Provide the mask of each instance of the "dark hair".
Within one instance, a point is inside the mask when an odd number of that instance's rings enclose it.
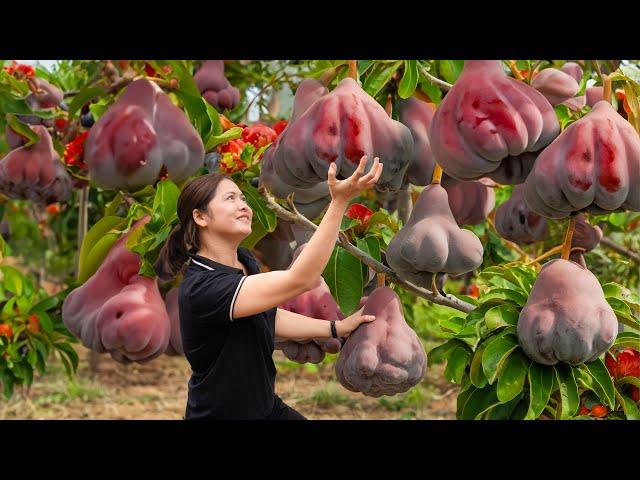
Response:
[[[170,279],[181,272],[188,258],[188,252],[195,253],[200,249],[200,239],[197,226],[193,219],[193,210],[197,209],[203,211],[207,210],[208,204],[215,195],[218,186],[223,179],[231,180],[230,176],[220,173],[210,173],[196,178],[184,187],[179,196],[177,204],[177,214],[179,222],[173,229],[162,248],[153,268],[161,279]]]

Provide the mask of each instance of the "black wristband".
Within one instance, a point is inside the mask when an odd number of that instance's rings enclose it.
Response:
[[[337,332],[335,324],[336,323],[335,320],[331,320],[333,321],[330,321],[331,328],[331,332],[332,338],[338,338]]]

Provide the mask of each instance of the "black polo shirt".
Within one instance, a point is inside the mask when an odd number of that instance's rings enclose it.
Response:
[[[276,370],[273,360],[276,308],[248,317],[232,319],[232,312],[240,287],[245,279],[243,270],[218,263],[199,255],[190,253],[189,263],[179,289],[179,304],[180,324],[184,353],[192,368],[192,375],[189,381],[185,419],[263,419],[269,417],[276,406],[275,383]],[[249,275],[260,273],[257,261],[250,251],[244,248],[238,248],[238,259],[245,267]]]

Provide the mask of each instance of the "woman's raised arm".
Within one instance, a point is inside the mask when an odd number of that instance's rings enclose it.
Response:
[[[328,262],[337,239],[341,221],[350,200],[361,192],[374,186],[381,174],[383,166],[376,157],[369,173],[363,175],[368,157],[364,156],[353,174],[347,179],[340,181],[336,179],[336,166],[333,162],[328,169],[328,185],[332,200],[319,226],[303,250],[288,270],[275,271],[248,276],[242,284],[237,295],[233,311],[233,318],[240,318],[259,313],[279,305],[285,301],[313,288]]]

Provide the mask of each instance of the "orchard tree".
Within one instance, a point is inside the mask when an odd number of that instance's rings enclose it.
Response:
[[[155,268],[159,251],[177,222],[176,204],[181,188],[193,178],[216,170],[232,175],[254,212],[252,232],[242,245],[253,250],[266,270],[287,268],[316,228],[330,199],[326,181],[329,164],[335,161],[339,178],[351,175],[362,156],[379,157],[385,167],[375,191],[363,194],[348,208],[332,256],[316,287],[280,307],[324,320],[341,319],[362,307],[378,320],[361,326],[342,344],[335,340],[276,341],[276,347],[295,363],[322,362],[327,353],[336,354],[335,373],[344,388],[370,396],[396,395],[420,383],[430,365],[446,362],[445,378],[458,384],[457,419],[640,418],[640,301],[638,285],[640,202],[640,69],[632,62],[523,60],[255,61],[165,61],[113,60],[109,61],[60,61],[52,71],[4,61],[0,79],[0,121],[5,140],[0,143],[0,186],[3,220],[1,280],[0,377],[8,397],[14,384],[31,385],[34,368],[44,375],[50,353],[57,350],[71,376],[79,363],[71,343],[78,342],[121,363],[152,361],[161,354],[182,355],[176,296],[181,279]],[[291,114],[279,110],[280,91],[294,92]],[[427,330],[442,341],[427,353],[423,341]],[[250,125],[248,113],[257,110],[261,119]],[[47,282],[59,285],[54,293],[43,288]],[[28,272],[39,272],[35,284]]]

